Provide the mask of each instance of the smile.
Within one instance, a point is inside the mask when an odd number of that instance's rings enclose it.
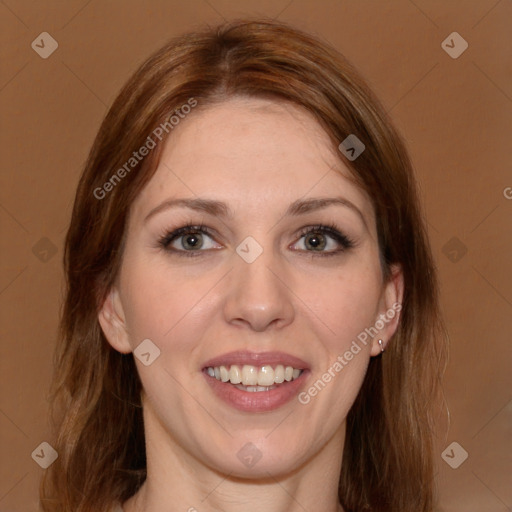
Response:
[[[241,366],[237,365],[208,367],[206,371],[208,375],[222,382],[229,382],[234,385],[239,389],[250,392],[257,392],[266,391],[275,388],[274,384],[279,384],[297,379],[301,374],[303,370],[279,364],[274,367],[270,365],[266,365],[259,367],[251,365],[245,365]]]
[[[302,360],[290,355],[278,352],[257,353],[247,352],[233,352],[209,361],[202,367],[202,372],[215,395],[230,406],[245,412],[268,412],[278,408],[291,401],[299,392],[304,385],[305,380],[310,371],[308,365]]]

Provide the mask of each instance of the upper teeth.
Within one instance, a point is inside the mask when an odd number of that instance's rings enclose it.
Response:
[[[232,365],[229,367],[224,366],[214,367],[209,367],[206,369],[208,374],[220,381],[225,382],[229,381],[233,384],[242,384],[245,386],[268,386],[294,380],[301,374],[302,370],[294,368],[290,366],[277,365],[275,369],[269,365],[258,367],[250,365],[245,365],[240,368],[238,365]]]

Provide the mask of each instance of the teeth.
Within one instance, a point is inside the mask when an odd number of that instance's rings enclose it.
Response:
[[[228,370],[223,366],[221,366],[220,369],[220,373],[221,381],[223,382],[227,382],[230,378]]]
[[[248,365],[244,365],[242,369],[242,384],[247,386],[252,385],[258,385],[258,370],[256,367]]]
[[[222,382],[228,382],[245,391],[266,391],[275,387],[274,384],[282,384],[284,381],[289,382],[299,377],[303,370],[279,364],[275,368],[270,365],[266,365],[259,367],[249,365],[245,365],[241,368],[237,365],[213,367],[208,367],[206,370],[209,376],[213,377]]]
[[[273,384],[274,384],[274,378],[275,374],[273,368],[269,365],[261,367],[258,373],[258,385],[261,386],[269,386]]]
[[[229,378],[229,379],[232,384],[240,384],[242,381],[242,373],[238,366],[234,365],[230,367]]]
[[[241,390],[249,392],[255,392],[268,391],[275,388],[275,386],[266,387],[262,386],[249,386],[237,385],[234,387],[236,387]]]

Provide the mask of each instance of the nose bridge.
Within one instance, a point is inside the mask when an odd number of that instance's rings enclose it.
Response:
[[[267,329],[270,325],[283,327],[293,320],[294,312],[290,292],[286,285],[285,269],[279,257],[270,246],[266,248],[262,247],[249,237],[237,246],[237,252],[233,256],[234,269],[231,275],[230,285],[227,291],[225,310],[226,320],[232,323],[245,324],[258,331]]]

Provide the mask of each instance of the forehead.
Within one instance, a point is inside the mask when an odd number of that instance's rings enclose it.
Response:
[[[202,163],[211,158],[216,162],[237,161],[258,172],[270,172],[274,169],[284,167],[279,165],[301,160],[305,163],[326,160],[325,165],[333,166],[336,161],[327,135],[311,114],[299,107],[284,101],[238,97],[219,104],[208,106],[193,113],[168,140],[164,152],[163,159],[186,161],[192,163]]]
[[[338,192],[367,212],[370,220],[372,214],[370,202],[366,194],[349,179],[351,172],[338,157],[327,134],[311,114],[299,107],[283,101],[253,98],[234,98],[225,102],[196,109],[173,130],[165,143],[156,172],[136,201],[134,211],[145,211],[159,201],[174,197],[206,197],[220,200],[232,205],[234,210],[262,206],[268,209],[275,204],[276,210],[302,197],[334,195]]]

